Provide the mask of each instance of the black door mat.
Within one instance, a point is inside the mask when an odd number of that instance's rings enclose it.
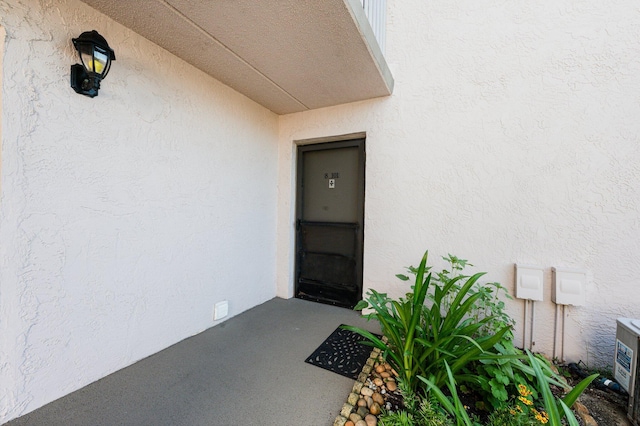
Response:
[[[355,380],[358,376],[370,355],[373,348],[360,342],[368,340],[362,336],[349,330],[340,329],[340,325],[305,361],[305,362],[333,372]]]

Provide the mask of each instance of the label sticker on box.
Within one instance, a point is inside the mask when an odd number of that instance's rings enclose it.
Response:
[[[631,366],[633,358],[633,350],[619,340],[616,340],[616,347],[615,368],[614,377],[622,387],[628,391],[630,382],[631,370]]]

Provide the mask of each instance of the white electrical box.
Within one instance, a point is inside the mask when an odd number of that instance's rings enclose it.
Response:
[[[614,379],[629,393],[628,416],[636,426],[640,425],[640,403],[639,399],[640,383],[638,383],[640,370],[638,366],[640,343],[640,319],[618,318],[617,323],[616,342],[614,358]]]
[[[581,306],[585,305],[586,272],[584,271],[559,268],[552,268],[552,300],[555,304]]]
[[[539,267],[521,265],[515,264],[516,274],[515,298],[539,301],[543,301],[543,269]]]

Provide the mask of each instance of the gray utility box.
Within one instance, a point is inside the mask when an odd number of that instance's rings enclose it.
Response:
[[[614,359],[614,379],[629,393],[628,416],[635,426],[640,426],[640,371],[638,364],[640,343],[640,320],[636,319],[623,318],[619,318],[617,322],[616,345]]]

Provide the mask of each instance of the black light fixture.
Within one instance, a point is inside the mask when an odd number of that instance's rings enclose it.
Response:
[[[75,64],[71,66],[71,86],[77,93],[92,97],[97,96],[100,85],[100,81],[105,78],[109,71],[112,61],[116,59],[114,51],[109,46],[106,40],[97,31],[93,30],[84,32],[77,38],[73,38],[72,41],[79,55],[82,64]]]

